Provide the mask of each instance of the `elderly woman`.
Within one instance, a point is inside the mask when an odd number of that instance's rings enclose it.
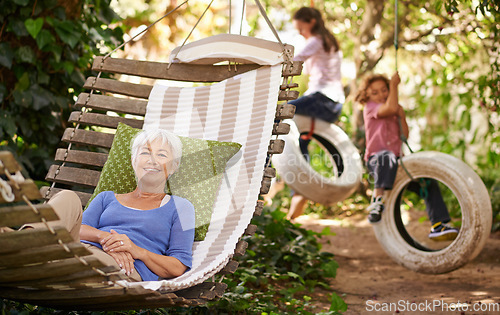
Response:
[[[180,197],[167,195],[165,189],[166,179],[178,169],[182,152],[182,145],[178,137],[166,130],[147,130],[140,133],[134,140],[132,146],[132,164],[137,180],[136,190],[126,194],[118,194],[108,191],[101,193],[94,198],[83,215],[80,237],[81,241],[102,249],[106,255],[110,255],[129,276],[136,270],[142,280],[156,280],[160,277],[165,278],[177,277],[191,267],[192,255],[191,251],[194,238],[194,208],[190,202]]]
[[[165,194],[165,185],[168,177],[178,169],[182,152],[182,144],[177,136],[165,130],[145,130],[138,134],[132,144],[132,164],[137,180],[137,186],[134,191],[124,194],[116,194],[110,191],[101,192],[92,201],[81,217],[81,207],[74,204],[80,202],[74,193],[69,191],[55,195],[49,202],[60,216],[62,222],[68,229],[75,239],[79,237],[94,254],[105,263],[117,266],[133,279],[146,281],[177,277],[182,274],[191,267],[194,236],[194,207],[189,201],[177,196],[173,196]],[[65,207],[64,211],[58,210]]]

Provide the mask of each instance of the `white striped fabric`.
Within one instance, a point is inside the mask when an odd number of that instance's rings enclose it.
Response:
[[[179,88],[155,85],[150,95],[143,128],[160,128],[172,131],[179,135],[212,140],[236,142],[242,144],[242,148],[228,163],[216,200],[210,225],[204,241],[198,242],[193,247],[193,268],[181,276],[171,280],[119,284],[129,286],[139,286],[155,290],[173,291],[189,287],[202,282],[214,275],[223,268],[232,257],[236,244],[251,221],[260,189],[269,141],[271,137],[281,78],[281,64],[273,66],[264,66],[260,68],[209,86]]]

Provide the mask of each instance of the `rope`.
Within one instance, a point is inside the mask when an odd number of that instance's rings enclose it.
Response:
[[[398,71],[398,51],[399,47],[398,32],[398,0],[395,0],[395,17],[394,36],[395,58],[395,70]],[[407,138],[404,134],[403,131],[401,119],[402,118],[398,117],[398,122],[400,133],[400,138],[402,141],[402,146],[406,145],[412,155],[414,152],[410,146]],[[426,199],[428,195],[428,191],[427,189],[428,183],[425,179],[419,177],[418,182],[420,186],[420,196],[424,199]],[[417,180],[413,177],[404,164],[402,158],[399,159],[401,166],[412,182]]]
[[[276,30],[272,24],[264,8],[259,0],[255,0],[260,12],[276,38],[282,48],[284,54],[287,60],[287,61],[291,61],[292,59],[291,53],[287,51],[285,46],[282,42]]]
[[[245,0],[243,0],[242,7],[241,17],[240,24],[239,35],[243,34],[242,33],[242,29],[244,17],[245,9]]]
[[[231,34],[231,30],[232,16],[232,5],[231,0],[229,0],[229,28],[228,33]]]
[[[184,2],[180,4],[176,7],[161,17],[151,24],[146,28],[134,36],[117,47],[112,51],[108,53],[108,54],[104,56],[103,60],[109,57],[112,53],[116,51],[128,43],[147,31],[153,26],[160,21],[175,11],[183,5],[189,1],[187,0],[184,1]]]
[[[397,71],[398,69],[397,58],[398,60],[397,55],[399,46],[398,41],[398,0],[395,0],[395,23],[394,38],[395,56],[395,70]]]
[[[167,70],[171,68],[170,67],[172,63],[177,57],[179,53],[182,49],[193,32],[205,14],[211,6],[214,0],[211,0],[211,1],[206,8],[191,30],[189,34],[187,36],[177,52],[176,53],[175,55],[171,60],[167,67]]]

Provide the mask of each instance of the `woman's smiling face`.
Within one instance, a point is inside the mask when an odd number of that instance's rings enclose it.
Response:
[[[157,183],[164,182],[168,176],[169,172],[167,171],[171,168],[172,156],[171,148],[167,143],[163,144],[161,139],[156,139],[140,147],[135,160],[134,169],[137,177],[139,181],[144,180],[150,183],[159,182]]]

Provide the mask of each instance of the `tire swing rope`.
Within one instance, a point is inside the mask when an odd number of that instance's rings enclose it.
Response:
[[[395,67],[396,73],[398,70],[398,50],[399,46],[398,35],[398,0],[395,0],[395,23],[394,36],[395,58]],[[419,193],[421,197],[425,200],[428,196],[428,191],[427,187],[429,184],[429,179],[419,178],[418,182],[420,186]],[[412,155],[414,152],[410,146],[407,137],[404,135],[400,116],[398,118],[398,122],[400,133],[400,138],[405,146],[406,145],[410,152]],[[404,164],[402,158],[399,158],[400,164],[405,172],[412,182],[417,180],[413,177],[410,173]]]

